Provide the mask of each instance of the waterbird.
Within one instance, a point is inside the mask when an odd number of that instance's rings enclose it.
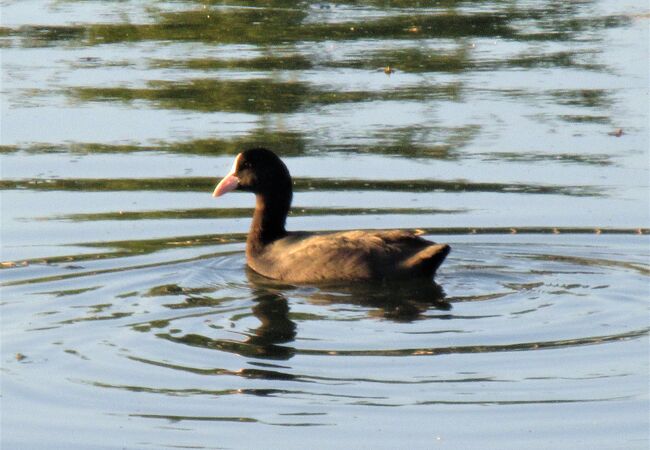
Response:
[[[263,148],[253,148],[237,154],[230,171],[217,185],[213,192],[215,198],[232,191],[241,191],[255,193],[256,204],[246,244],[246,261],[251,269],[264,277],[291,283],[305,283],[431,279],[450,251],[449,245],[434,243],[419,236],[417,232],[405,230],[362,230],[316,233],[301,231],[287,231],[285,226],[293,195],[291,176],[285,164],[273,151]]]

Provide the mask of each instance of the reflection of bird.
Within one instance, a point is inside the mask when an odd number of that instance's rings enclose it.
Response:
[[[213,195],[217,197],[235,189],[256,193],[256,206],[251,227],[248,235],[246,253],[248,265],[256,272],[266,277],[296,283],[306,283],[357,280],[378,280],[431,278],[450,251],[449,245],[430,242],[409,231],[394,230],[388,231],[353,231],[318,234],[303,232],[286,232],[285,224],[292,198],[292,181],[288,170],[283,162],[270,150],[257,148],[240,153],[236,158],[229,174],[224,177],[215,189]]]
[[[248,268],[247,276],[255,294],[257,305],[253,307],[253,312],[262,325],[254,331],[256,336],[249,338],[248,342],[258,344],[279,344],[288,342],[294,339],[296,334],[296,325],[290,320],[288,302],[282,293],[292,292],[291,297],[301,297],[316,305],[356,305],[366,308],[371,308],[367,312],[369,317],[378,317],[401,322],[408,322],[422,318],[423,314],[433,309],[447,311],[453,306],[445,300],[445,293],[441,286],[426,279],[415,279],[379,282],[359,282],[321,285],[317,288],[298,290],[292,286],[261,276]],[[275,345],[269,351],[280,351],[287,348]],[[448,315],[436,315],[440,318],[448,318]]]
[[[354,304],[377,309],[368,313],[397,321],[411,321],[420,318],[422,314],[432,308],[445,311],[451,310],[451,304],[445,300],[445,293],[440,286],[427,280],[408,280],[382,283],[378,289],[377,283],[355,283],[348,286],[328,286],[310,294],[310,301],[317,303],[348,304]]]
[[[249,338],[248,342],[257,345],[269,346],[293,341],[296,335],[296,324],[289,319],[289,307],[286,298],[280,294],[276,293],[257,291],[255,298],[256,303],[253,307],[253,314],[260,320],[261,324],[255,331],[255,335]]]

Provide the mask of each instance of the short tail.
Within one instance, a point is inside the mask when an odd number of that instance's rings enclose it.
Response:
[[[445,244],[432,244],[410,257],[402,263],[402,268],[407,271],[419,272],[423,275],[429,276],[433,276],[439,267],[444,261],[451,249],[449,245]]]

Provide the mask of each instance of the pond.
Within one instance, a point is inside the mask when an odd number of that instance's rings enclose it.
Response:
[[[1,446],[8,449],[309,448],[534,448],[647,449],[649,442],[650,156],[648,94],[650,9],[636,1],[586,0],[580,2],[443,0],[431,1],[139,1],[1,1],[2,110],[0,136],[2,388]],[[294,178],[294,205],[287,224],[290,230],[419,229],[429,239],[450,244],[453,250],[430,285],[329,286],[273,284],[246,269],[244,250],[254,199],[242,192],[215,199],[209,195],[238,152],[258,144],[273,149],[284,159]]]

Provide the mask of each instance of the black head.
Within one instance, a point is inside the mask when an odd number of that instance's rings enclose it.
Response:
[[[286,166],[274,152],[263,148],[254,148],[241,153],[238,158],[237,171],[237,176],[239,179],[239,185],[238,189],[253,192],[257,194],[267,193],[275,191],[284,190],[291,187],[291,178],[288,170]]]
[[[263,148],[253,148],[237,155],[230,173],[222,179],[212,194],[217,197],[233,190],[240,190],[265,195],[281,194],[291,196],[291,177],[286,166],[274,152]]]

